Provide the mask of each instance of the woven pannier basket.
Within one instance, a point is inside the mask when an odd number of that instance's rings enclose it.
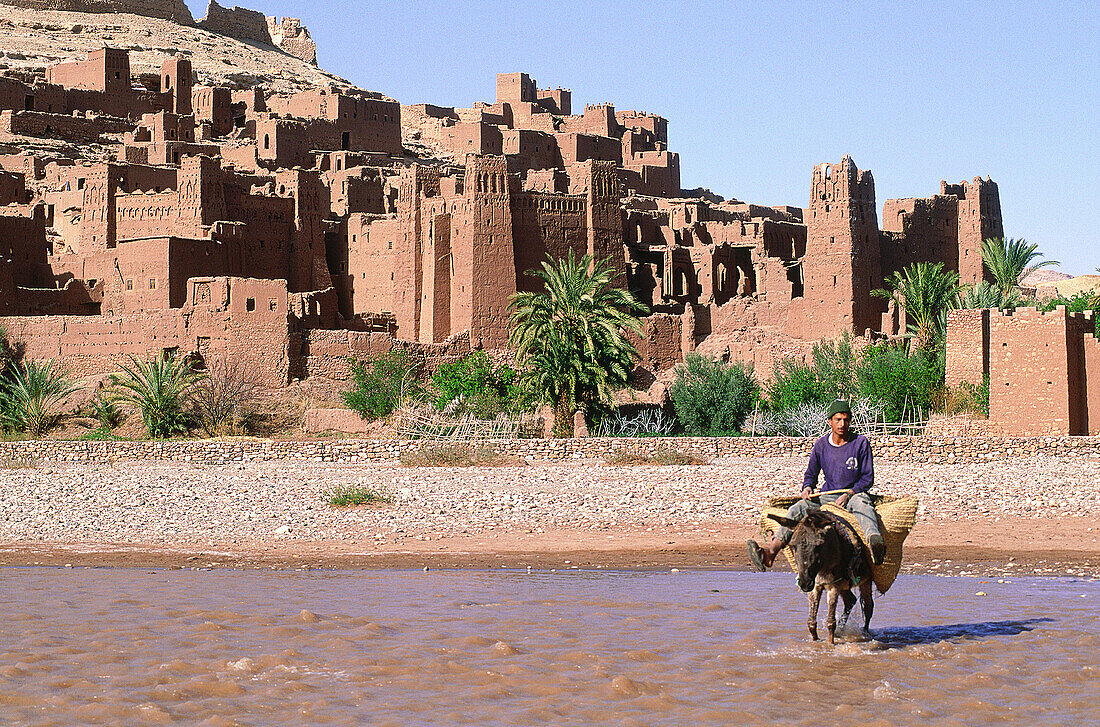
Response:
[[[884,563],[872,567],[872,579],[880,593],[886,593],[896,579],[901,567],[903,543],[915,524],[919,502],[916,498],[870,495],[877,514],[886,548]],[[766,516],[770,514],[786,516],[788,509],[801,498],[795,497],[771,498],[762,510],[760,526],[762,534],[769,539],[779,527],[778,522]],[[821,509],[839,516],[852,526],[864,547],[866,557],[870,560],[870,552],[866,537],[854,515],[846,509],[827,504]],[[792,568],[795,568],[794,555],[790,548],[785,548],[784,552]]]

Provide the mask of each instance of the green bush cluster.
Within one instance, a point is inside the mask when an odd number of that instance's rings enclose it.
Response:
[[[400,347],[389,352],[364,361],[352,361],[354,388],[341,394],[347,406],[360,414],[363,419],[376,420],[388,416],[404,402],[421,396],[423,389],[419,381],[421,364]]]
[[[478,419],[495,419],[499,414],[516,410],[521,404],[523,396],[517,384],[517,372],[506,364],[495,368],[492,361],[486,352],[480,350],[441,366],[431,378],[433,401],[436,408],[443,411],[456,402],[455,413],[471,415]]]
[[[732,364],[710,360],[698,354],[690,354],[676,370],[676,378],[670,391],[677,418],[688,434],[698,436],[720,436],[738,433],[758,398],[759,390],[752,367],[740,363]]]

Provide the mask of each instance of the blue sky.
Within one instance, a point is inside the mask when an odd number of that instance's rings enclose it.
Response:
[[[670,149],[680,153],[683,187],[705,186],[724,196],[765,204],[807,205],[812,165],[850,154],[859,166],[874,173],[880,215],[884,199],[935,194],[942,178],[952,182],[988,175],[999,183],[1006,235],[1028,239],[1071,274],[1087,274],[1100,264],[1100,233],[1093,218],[1100,212],[1100,4],[1067,2],[842,3],[777,1],[760,3],[560,1],[521,2],[335,1],[237,0],[269,15],[300,16],[318,44],[321,67],[403,102],[466,106],[476,100],[493,101],[496,72],[528,71],[543,86],[572,88],[574,105],[610,100],[619,108],[651,111],[669,118]],[[205,2],[189,1],[196,18],[205,13]]]

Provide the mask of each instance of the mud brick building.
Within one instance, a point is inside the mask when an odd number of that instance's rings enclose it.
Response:
[[[55,64],[39,77],[0,77],[0,134],[31,142],[60,140],[106,152],[87,156],[37,151],[0,157],[0,321],[36,357],[57,357],[82,377],[103,374],[122,355],[231,356],[249,361],[271,386],[309,376],[346,377],[348,357],[399,345],[445,352],[506,346],[511,296],[540,284],[527,271],[570,252],[610,259],[622,284],[652,310],[639,343],[643,365],[657,373],[694,351],[750,362],[766,375],[777,355],[804,354],[815,340],[848,331],[856,335],[895,334],[906,324],[899,312],[870,294],[889,274],[914,261],[939,261],[972,282],[982,276],[980,239],[1002,231],[997,185],[988,178],[948,185],[929,198],[886,201],[880,221],[872,175],[848,158],[812,168],[808,205],[773,207],[686,195],[680,188],[679,156],[670,150],[667,119],[596,102],[575,113],[571,90],[539,87],[526,73],[500,74],[494,101],[465,108],[405,104],[370,91],[330,84],[284,94],[197,83],[189,58],[165,56],[157,74],[132,75],[127,50],[103,48],[78,61]],[[308,34],[297,22],[211,3],[203,28],[257,42],[298,43],[290,52],[309,53]],[[167,2],[147,12],[166,18],[180,11]],[[132,13],[135,3],[102,3]]]

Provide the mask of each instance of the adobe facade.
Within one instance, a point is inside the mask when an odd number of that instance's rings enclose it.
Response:
[[[894,335],[906,324],[900,313],[870,293],[899,268],[913,261],[940,261],[970,281],[981,275],[980,238],[1001,230],[997,185],[989,180],[947,184],[930,198],[886,201],[880,227],[873,177],[848,158],[812,169],[808,206],[771,206],[686,196],[680,191],[679,157],[669,149],[668,122],[661,116],[600,103],[576,112],[571,90],[542,88],[525,73],[498,75],[495,101],[466,108],[406,105],[362,89],[328,86],[284,94],[198,85],[188,58],[165,57],[158,75],[133,77],[126,50],[103,48],[82,61],[56,64],[37,81],[0,77],[0,125],[19,138],[94,140],[111,152],[98,162],[40,153],[0,156],[0,322],[36,356],[58,356],[82,376],[104,371],[123,354],[248,355],[273,386],[312,375],[320,365],[327,380],[348,376],[346,355],[318,364],[317,353],[334,338],[436,351],[506,346],[511,296],[540,285],[528,272],[549,256],[588,255],[611,260],[619,284],[633,291],[652,313],[638,342],[643,366],[657,373],[694,351],[752,363],[766,376],[776,356],[804,355],[815,340],[848,331],[858,336]],[[261,31],[260,19],[210,4],[223,32]],[[263,32],[306,33],[292,21],[263,21]]]
[[[962,310],[949,312],[947,322],[947,385],[952,386],[965,382],[979,387],[987,376],[989,384],[989,420],[999,433],[1015,436],[1058,435],[1100,435],[1100,343],[1095,336],[1096,323],[1092,312],[1072,313],[1060,306],[1048,313],[1027,307],[1008,312],[992,310]]]

